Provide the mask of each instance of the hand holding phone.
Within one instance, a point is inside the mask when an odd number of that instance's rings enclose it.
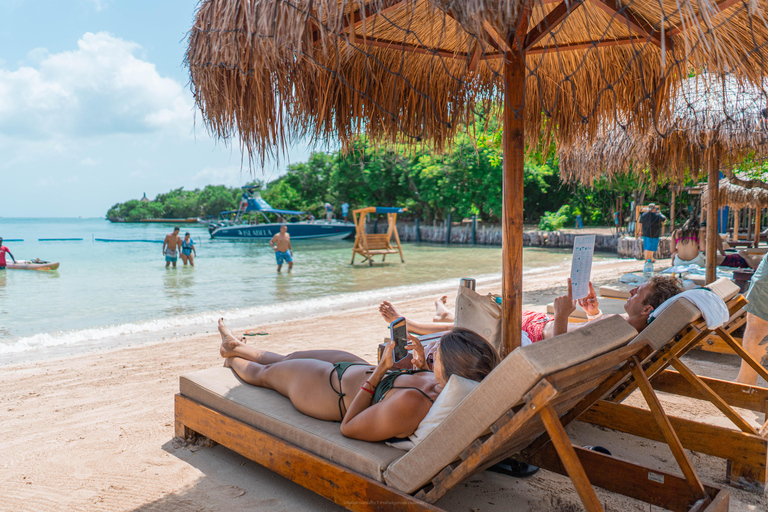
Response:
[[[408,350],[405,348],[408,343],[408,336],[405,317],[400,317],[392,322],[390,325],[390,339],[394,342],[393,355],[394,362],[396,363],[402,360],[408,356]]]

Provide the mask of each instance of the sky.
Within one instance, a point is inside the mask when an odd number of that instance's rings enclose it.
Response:
[[[0,0],[0,127],[0,217],[102,217],[113,204],[156,194],[180,187],[192,189],[210,184],[241,185],[255,178],[271,181],[284,172],[286,165],[307,160],[311,149],[306,143],[291,149],[287,158],[250,168],[247,159],[243,161],[238,140],[227,143],[210,137],[192,100],[187,69],[183,65],[187,33],[191,25],[198,0]]]

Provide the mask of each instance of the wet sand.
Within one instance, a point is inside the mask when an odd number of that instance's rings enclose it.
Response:
[[[239,510],[290,511],[341,510],[337,506],[220,446],[188,445],[173,437],[173,399],[181,373],[223,364],[218,354],[219,336],[213,324],[207,332],[134,347],[2,368],[0,375],[2,421],[0,425],[0,477],[4,492],[0,493],[0,511],[200,511]],[[525,481],[487,472],[469,478],[437,503],[441,508],[454,511],[540,510],[549,511],[581,510],[580,502],[568,478],[542,471]],[[251,337],[249,341],[276,352],[325,347],[351,351],[373,362],[377,345],[387,334],[386,325],[374,308],[348,310],[294,321],[251,326],[269,332],[268,336]],[[577,423],[568,428],[575,443],[607,446],[617,455],[657,468],[679,473],[667,446]],[[568,264],[560,270],[528,278],[525,287],[525,307],[542,311],[553,297],[563,293]],[[686,360],[702,374],[731,379],[739,372],[736,357],[696,354]],[[685,417],[703,417],[727,426],[718,411],[703,402],[661,395],[668,412]],[[724,486],[726,462],[703,455],[688,453],[703,482]],[[768,510],[768,498],[731,488],[731,511]],[[598,496],[608,511],[649,511],[648,505],[597,489]],[[625,262],[596,266],[592,279],[596,285],[609,282],[625,271],[641,269],[641,262]],[[434,314],[434,294],[397,305],[409,315],[429,320]],[[456,289],[445,289],[451,309]],[[498,291],[498,285],[489,285],[478,291]],[[640,406],[643,398],[633,395],[629,400]]]

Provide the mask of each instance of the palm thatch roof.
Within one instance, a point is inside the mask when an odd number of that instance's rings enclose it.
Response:
[[[745,160],[763,159],[768,155],[768,94],[765,87],[746,86],[732,75],[720,76],[707,73],[683,81],[654,125],[643,134],[631,133],[614,123],[606,123],[603,134],[590,140],[583,138],[577,143],[560,146],[560,169],[565,180],[589,183],[597,176],[611,177],[618,173],[635,173],[652,183],[662,177],[671,182],[682,183],[688,176],[697,179],[708,154],[715,153],[721,169],[730,178],[745,185],[746,175],[735,176],[732,170]]]
[[[606,119],[643,131],[651,129],[671,90],[692,70],[729,72],[742,81],[759,84],[766,73],[764,51],[768,36],[764,10],[768,0],[683,0],[665,3],[652,0],[208,0],[201,2],[189,38],[186,58],[193,92],[208,130],[222,139],[238,137],[245,149],[261,157],[283,152],[287,146],[306,137],[347,141],[362,131],[374,140],[427,141],[438,149],[477,111],[488,112],[501,106],[504,91],[503,62],[516,55],[525,61],[525,120],[530,143],[537,141],[542,125],[565,144],[598,136]]]
[[[745,208],[768,208],[768,190],[760,186],[745,186],[741,184],[749,181],[748,179],[743,181],[736,177],[733,179],[726,177],[719,180],[718,194],[720,207],[727,206],[738,209]],[[708,188],[704,187],[702,193],[702,204],[710,204]],[[762,185],[768,182],[768,174],[764,174],[758,177],[758,182]]]

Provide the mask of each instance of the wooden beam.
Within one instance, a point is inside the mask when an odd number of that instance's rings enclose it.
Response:
[[[660,32],[646,21],[635,14],[633,10],[622,4],[617,0],[591,0],[594,5],[604,11],[609,17],[623,19],[629,29],[647,38],[655,45],[662,47],[662,38]],[[671,52],[673,45],[671,38],[665,34],[664,39],[665,49]]]
[[[392,41],[379,38],[371,38],[358,35],[357,40],[359,46],[379,47],[382,48],[430,55],[451,58],[466,60],[466,54],[462,53],[455,53],[449,50],[443,49],[432,49],[421,46],[417,46],[401,42]]]
[[[709,203],[707,206],[707,223],[706,234],[707,238],[706,251],[706,284],[714,282],[717,278],[716,274],[717,258],[717,238],[719,235],[717,228],[719,200],[719,163],[717,149],[710,149],[706,164],[708,167],[708,179],[707,188],[709,196]]]
[[[741,384],[729,381],[699,376],[700,379],[729,405],[761,413],[765,413],[768,406],[768,388]],[[652,383],[654,390],[697,399],[706,400],[707,398],[678,373],[671,370],[666,370],[653,379]]]
[[[524,41],[523,47],[526,51],[542,39],[553,30],[569,16],[571,12],[583,4],[585,0],[564,0],[551,11],[547,15],[539,24],[528,32]]]
[[[701,423],[691,420],[669,416],[670,421],[682,444],[686,449],[747,465],[765,473],[768,454],[768,439],[723,427]],[[578,420],[663,443],[665,439],[650,411],[622,404],[600,401],[578,418]]]
[[[526,51],[526,55],[533,55],[546,53],[550,51],[557,52],[561,52],[581,50],[595,48],[619,46],[637,44],[643,44],[644,40],[638,37],[625,38],[610,40],[604,40],[599,42],[589,41],[565,44],[563,45],[555,45],[539,47],[532,47]],[[502,54],[491,54],[486,57],[487,59],[500,58]]]
[[[501,36],[491,24],[487,21],[483,21],[483,26],[488,35],[490,39],[489,41],[495,48],[501,52],[500,56],[510,51],[510,49],[507,45],[505,38]]]
[[[762,213],[762,208],[758,206],[755,210],[755,218],[754,222],[755,226],[755,233],[754,248],[758,248],[759,246],[761,234],[760,236],[761,229]]]

